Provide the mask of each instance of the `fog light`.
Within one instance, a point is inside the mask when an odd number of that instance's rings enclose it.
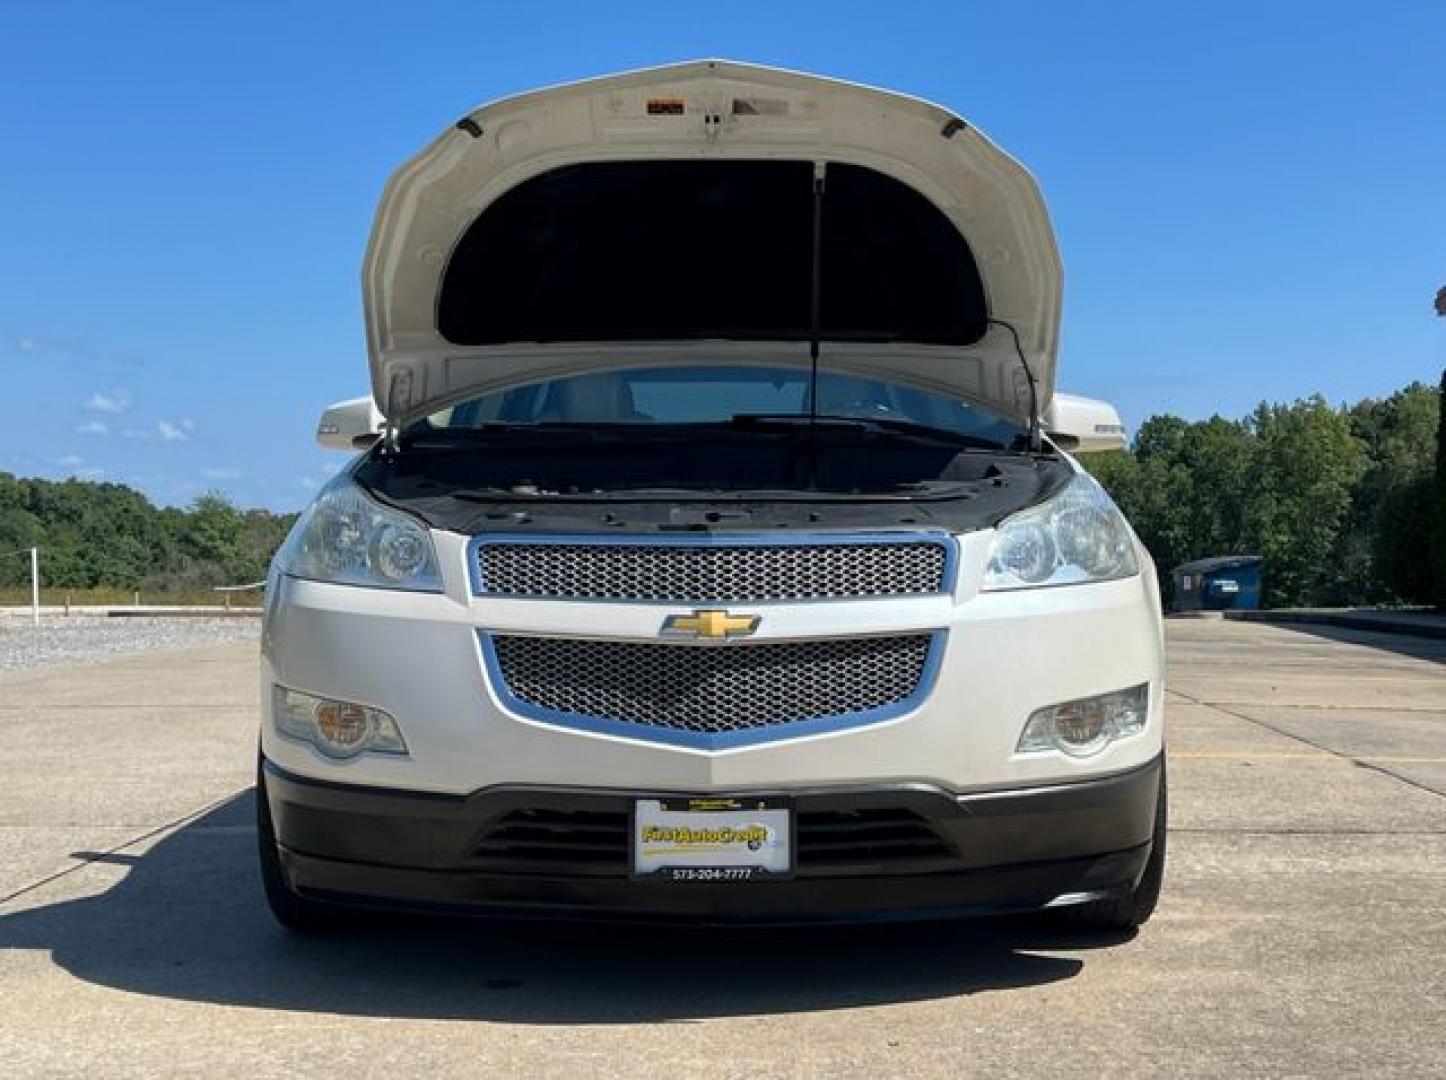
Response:
[[[276,727],[282,734],[311,743],[324,754],[339,759],[351,758],[365,751],[394,754],[407,754],[407,748],[395,720],[386,711],[354,703],[321,698],[278,686],[273,686],[273,716]]]
[[[348,752],[361,749],[367,741],[369,724],[365,708],[354,704],[337,702],[326,702],[316,707],[313,712],[313,722],[324,743],[331,747]]]
[[[1114,740],[1142,732],[1148,720],[1148,683],[1123,690],[1063,703],[1036,710],[1025,725],[1017,747],[1019,752],[1059,751],[1074,757],[1086,757],[1098,753]]]

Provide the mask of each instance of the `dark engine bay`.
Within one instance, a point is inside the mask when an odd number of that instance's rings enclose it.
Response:
[[[419,517],[433,527],[466,534],[497,531],[626,532],[829,530],[928,527],[965,531],[992,526],[1007,515],[1051,496],[1068,482],[1073,470],[1058,453],[966,446],[937,432],[881,430],[867,423],[818,423],[814,425],[520,425],[405,437],[398,448],[375,447],[354,466],[353,478],[381,501]]]

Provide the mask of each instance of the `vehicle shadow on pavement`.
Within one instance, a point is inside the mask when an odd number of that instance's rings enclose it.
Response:
[[[1337,642],[1393,652],[1413,658],[1446,664],[1446,639],[1380,632],[1363,628],[1345,627],[1308,623],[1269,624],[1278,628]]]
[[[492,1020],[538,1024],[684,1021],[726,1016],[822,1010],[926,1000],[1045,984],[1075,976],[1084,961],[1052,952],[1119,944],[1124,938],[1072,938],[1032,928],[1020,920],[790,929],[729,929],[462,921],[395,921],[331,937],[300,938],[280,930],[265,908],[254,858],[254,791],[247,791],[161,840],[143,854],[97,857],[127,865],[124,878],[102,893],[29,908],[0,917],[0,949],[49,950],[55,963],[79,979],[131,992],[201,1002],[362,1016]]]

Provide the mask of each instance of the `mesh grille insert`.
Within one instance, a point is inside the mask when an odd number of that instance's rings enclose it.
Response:
[[[705,545],[483,542],[476,553],[484,592],[496,595],[648,601],[716,601],[829,599],[933,594],[944,590],[948,551],[941,541],[925,540],[886,543]]]
[[[493,638],[499,669],[512,695],[526,705],[562,713],[703,734],[738,732],[804,720],[868,712],[901,702],[920,688],[933,637],[923,634],[725,646],[666,645],[502,635]]]

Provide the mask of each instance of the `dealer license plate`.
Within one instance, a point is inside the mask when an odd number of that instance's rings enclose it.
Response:
[[[788,799],[752,797],[650,798],[634,801],[632,844],[633,876],[684,882],[740,882],[791,877],[793,869],[793,812]]]

